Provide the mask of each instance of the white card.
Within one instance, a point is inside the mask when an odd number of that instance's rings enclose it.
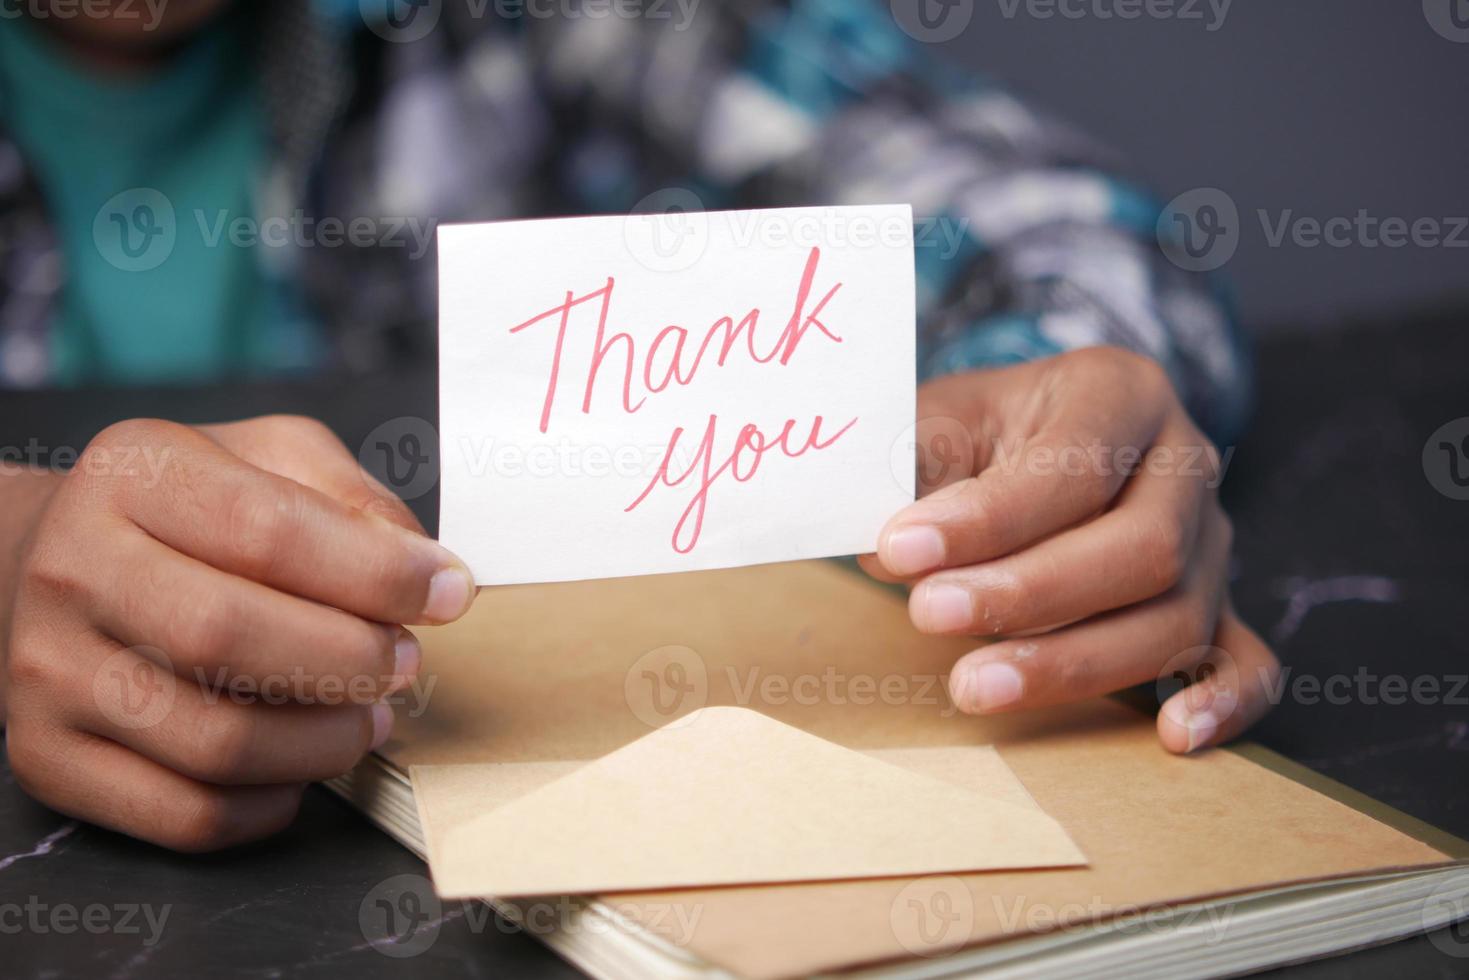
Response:
[[[444,226],[439,229],[441,506],[440,541],[467,562],[480,585],[543,582],[661,573],[871,552],[884,522],[913,498],[913,429],[915,406],[915,306],[911,208],[899,205],[591,217]]]

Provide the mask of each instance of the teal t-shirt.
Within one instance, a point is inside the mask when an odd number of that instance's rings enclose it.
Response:
[[[79,64],[39,27],[19,17],[0,21],[0,123],[15,140],[41,187],[59,238],[67,282],[52,334],[56,379],[64,383],[191,381],[310,367],[319,356],[313,329],[283,286],[267,276],[270,245],[261,244],[254,197],[266,153],[265,127],[253,82],[248,35],[238,14],[223,19],[155,69],[137,76],[96,73]]]

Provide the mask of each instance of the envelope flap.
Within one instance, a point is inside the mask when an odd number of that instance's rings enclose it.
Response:
[[[831,743],[748,709],[719,707],[702,710],[448,830],[429,849],[436,887],[445,898],[619,891],[701,885],[842,879],[976,870],[1076,866],[1087,862],[1063,828],[1039,809],[973,791]]]

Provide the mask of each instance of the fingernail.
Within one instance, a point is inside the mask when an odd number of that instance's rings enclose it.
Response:
[[[392,731],[394,720],[394,715],[392,707],[385,703],[379,702],[371,706],[373,733],[369,751],[375,750],[386,742]]]
[[[941,566],[944,562],[945,552],[944,540],[936,528],[925,526],[901,527],[888,535],[883,551],[883,562],[892,573],[899,575],[911,575]]]
[[[989,662],[971,669],[962,675],[954,693],[962,710],[973,712],[988,712],[1010,705],[1020,700],[1023,692],[1023,678],[1019,671],[1008,663]]]
[[[405,630],[400,634],[395,643],[394,652],[395,658],[391,688],[391,692],[396,692],[410,685],[419,672],[422,660],[422,650],[420,642],[413,634]]]
[[[450,622],[466,612],[474,596],[474,585],[466,569],[458,566],[453,566],[439,570],[432,576],[423,612],[424,618],[434,622]]]
[[[920,607],[922,611],[921,627],[927,631],[944,633],[964,631],[971,627],[973,618],[973,604],[969,593],[961,587],[944,584],[929,584],[921,587]]]
[[[1209,744],[1217,733],[1219,724],[1212,712],[1201,713],[1189,715],[1183,723],[1187,733],[1186,753],[1192,753],[1197,749]]]

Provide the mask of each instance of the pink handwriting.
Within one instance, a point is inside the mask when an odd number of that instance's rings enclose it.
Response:
[[[843,284],[837,281],[811,306],[811,300],[820,260],[820,248],[812,247],[807,255],[784,329],[766,350],[757,345],[757,329],[763,311],[755,306],[738,319],[722,315],[706,330],[695,352],[689,354],[691,331],[672,323],[657,332],[641,359],[632,334],[608,327],[616,281],[610,275],[600,287],[581,295],[569,289],[558,304],[510,328],[510,333],[519,333],[536,324],[553,319],[557,324],[546,388],[539,419],[539,431],[547,433],[559,385],[563,356],[573,315],[583,307],[596,308],[596,331],[590,349],[590,363],[582,383],[581,412],[590,415],[596,383],[606,362],[620,374],[620,405],[623,413],[636,413],[650,397],[674,385],[687,386],[694,383],[712,345],[719,341],[715,362],[724,367],[743,337],[745,352],[754,363],[787,366],[811,328],[835,344],[844,341],[821,320],[824,309]],[[789,459],[832,446],[858,422],[855,417],[827,438],[822,438],[823,416],[815,416],[803,441],[793,434],[798,422],[789,418],[773,439],[753,423],[744,425],[736,435],[732,449],[716,464],[717,415],[711,413],[690,465],[679,475],[668,472],[686,431],[681,425],[673,430],[658,470],[625,512],[636,510],[657,486],[676,487],[688,481],[697,488],[672,531],[671,542],[676,553],[687,554],[695,547],[702,531],[711,488],[727,472],[738,484],[751,481],[767,453],[777,449]],[[642,382],[635,398],[635,381]]]
[[[813,449],[820,450],[829,447],[854,426],[858,420],[854,418],[823,442],[820,437],[823,416],[816,415],[804,444],[793,449],[789,440],[796,423],[794,419],[787,420],[777,436],[770,440],[754,423],[743,426],[736,437],[733,449],[718,467],[713,466],[717,416],[711,414],[693,460],[683,474],[672,478],[667,471],[685,429],[681,426],[674,430],[659,468],[642,492],[624,511],[630,512],[639,506],[659,482],[671,488],[679,485],[699,471],[699,486],[674,528],[671,541],[675,551],[685,555],[696,545],[702,529],[710,489],[714,482],[727,471],[737,482],[746,482],[753,477],[766,453],[777,446],[789,458],[798,458]],[[746,450],[750,458],[748,470],[742,474],[740,468],[741,453]],[[680,539],[692,516],[693,524],[685,544],[680,545]]]
[[[842,338],[828,329],[820,319],[823,309],[841,287],[840,281],[831,287],[809,313],[805,313],[821,255],[815,246],[809,252],[796,293],[793,309],[784,329],[768,352],[761,354],[756,346],[756,330],[761,311],[754,307],[737,322],[730,316],[721,317],[708,328],[691,363],[685,364],[689,331],[679,325],[667,325],[655,336],[644,359],[641,375],[644,389],[649,393],[663,392],[671,382],[684,386],[692,383],[715,336],[724,334],[716,362],[723,367],[743,333],[749,357],[761,365],[777,359],[782,366],[789,362],[808,330],[813,327],[833,342],[842,343]],[[540,418],[540,432],[547,432],[559,381],[562,356],[572,312],[585,304],[600,301],[591,361],[583,386],[582,413],[590,414],[594,388],[605,360],[620,346],[622,352],[621,405],[625,413],[637,412],[648,396],[633,400],[633,381],[638,353],[633,336],[621,330],[608,334],[608,320],[616,281],[610,276],[600,288],[580,296],[568,289],[562,302],[509,329],[515,334],[533,325],[554,318],[559,321]],[[654,379],[656,357],[672,337],[673,349],[659,380]]]

